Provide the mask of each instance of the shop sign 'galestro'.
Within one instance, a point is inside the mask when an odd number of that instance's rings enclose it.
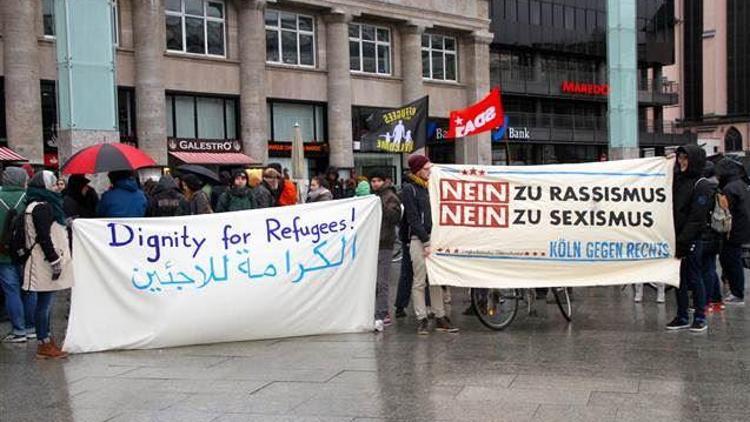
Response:
[[[679,261],[674,258],[675,242],[672,209],[672,184],[674,159],[649,158],[645,159],[561,165],[507,167],[435,165],[429,182],[433,227],[431,238],[432,254],[427,262],[430,283],[465,287],[516,288],[605,285],[655,282],[678,285]]]

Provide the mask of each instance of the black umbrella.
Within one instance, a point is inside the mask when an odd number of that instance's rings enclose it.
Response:
[[[182,165],[178,167],[177,166],[177,170],[184,173],[191,173],[217,183],[220,182],[220,178],[216,173],[209,169],[203,166],[191,164]]]

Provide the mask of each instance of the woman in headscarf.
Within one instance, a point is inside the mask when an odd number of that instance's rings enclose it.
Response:
[[[44,170],[35,174],[28,184],[25,214],[26,244],[31,253],[25,264],[23,290],[37,292],[37,301],[35,316],[38,344],[36,356],[40,359],[67,357],[67,353],[62,352],[51,336],[50,329],[50,320],[53,297],[56,291],[71,288],[73,283],[68,234],[62,196],[57,190],[57,178],[52,172]]]
[[[62,191],[63,199],[63,206],[66,216],[70,218],[92,218],[96,217],[96,209],[99,198],[95,191],[89,186],[90,180],[83,175],[71,175],[68,181],[67,187]]]

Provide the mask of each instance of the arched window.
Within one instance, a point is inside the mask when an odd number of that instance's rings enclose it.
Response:
[[[725,152],[743,151],[743,142],[741,133],[734,127],[731,127],[727,132],[725,136]]]

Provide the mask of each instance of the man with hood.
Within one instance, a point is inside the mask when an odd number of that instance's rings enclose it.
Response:
[[[183,209],[187,208],[186,199],[178,187],[173,177],[167,174],[161,177],[152,195],[149,199],[147,214],[146,215],[150,217],[161,217],[181,215]]]
[[[745,169],[740,163],[725,157],[716,164],[715,169],[721,191],[728,203],[728,208],[732,218],[731,229],[723,244],[720,254],[720,261],[724,278],[728,280],[730,288],[730,294],[723,300],[726,305],[744,305],[744,291],[745,287],[744,272],[742,261],[742,244],[750,242],[750,190]]]
[[[67,217],[72,218],[92,218],[96,217],[96,212],[99,199],[97,193],[89,185],[91,181],[83,175],[75,174],[70,176],[67,185],[62,192],[63,198],[63,207]]]
[[[380,198],[382,210],[382,218],[378,256],[375,315],[375,331],[382,331],[385,326],[390,324],[390,319],[388,315],[388,305],[391,265],[396,234],[396,226],[401,218],[401,202],[394,188],[385,182],[386,177],[384,173],[376,170],[372,172],[370,181],[373,193]]]
[[[147,200],[145,195],[136,182],[132,171],[124,170],[126,171],[115,171],[108,174],[112,187],[102,195],[101,199],[97,207],[97,216],[102,217],[141,217],[145,216],[147,205]]]
[[[34,319],[34,310],[36,306],[36,294],[32,292],[23,292],[21,288],[22,284],[22,274],[23,268],[19,265],[12,262],[8,251],[3,244],[0,248],[0,287],[5,297],[5,305],[11,324],[12,332],[2,338],[2,342],[22,343],[35,338]],[[8,218],[12,209],[16,214],[23,213],[26,201],[26,188],[28,177],[26,170],[16,167],[7,167],[2,173],[2,190],[0,190],[0,228],[10,229]]]
[[[681,259],[680,276],[680,285],[677,291],[677,316],[667,326],[667,330],[677,330],[689,328],[692,332],[702,332],[708,329],[705,316],[706,296],[705,287],[703,282],[701,261],[703,257],[703,247],[702,240],[706,231],[710,229],[708,221],[713,189],[709,181],[701,176],[705,165],[706,157],[705,151],[697,145],[686,145],[678,148],[673,185],[673,211],[676,240],[675,257]],[[692,326],[689,321],[688,309],[689,305],[689,290],[693,290],[693,299],[695,311]]]

